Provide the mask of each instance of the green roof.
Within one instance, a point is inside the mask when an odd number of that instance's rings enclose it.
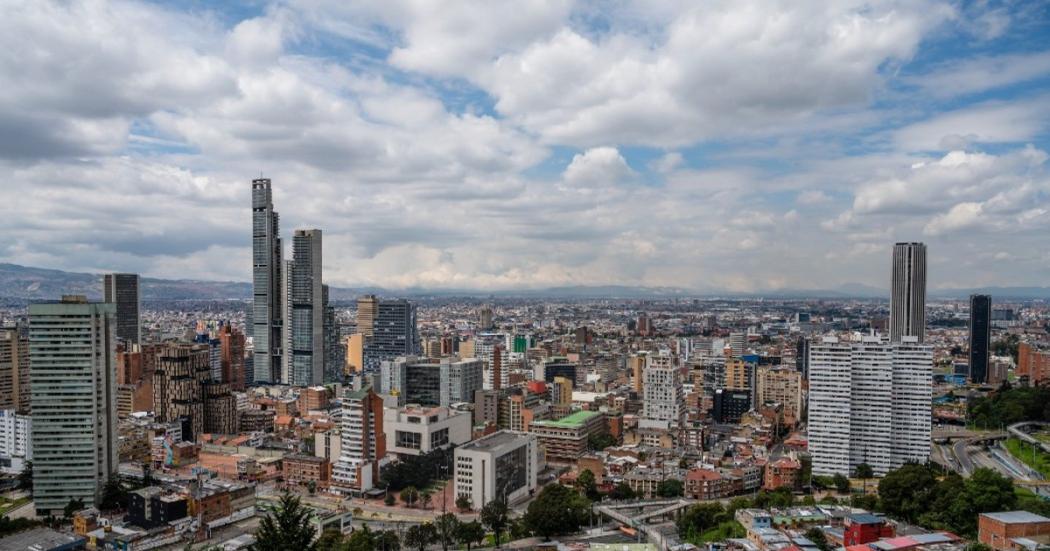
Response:
[[[599,412],[584,410],[580,410],[558,420],[538,421],[533,422],[532,424],[545,426],[565,428],[576,428],[583,425],[588,421],[597,416],[603,415]]]

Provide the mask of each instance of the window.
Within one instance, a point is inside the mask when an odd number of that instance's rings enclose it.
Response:
[[[396,437],[396,446],[402,448],[417,449],[417,450],[421,448],[421,442],[422,438],[420,433],[401,431],[396,431],[395,435]]]

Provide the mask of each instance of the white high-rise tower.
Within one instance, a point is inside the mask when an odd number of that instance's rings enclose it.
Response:
[[[889,323],[889,333],[891,342],[900,342],[904,336],[916,336],[919,343],[924,342],[925,332],[926,268],[926,246],[921,243],[898,243],[894,246],[891,291],[891,307]]]

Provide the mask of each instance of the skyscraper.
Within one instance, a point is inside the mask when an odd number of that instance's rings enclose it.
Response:
[[[357,332],[367,337],[373,336],[373,329],[379,301],[375,295],[366,295],[359,298],[357,302]]]
[[[419,339],[417,325],[416,305],[404,299],[375,301],[375,315],[372,327],[373,336],[365,342],[364,360],[366,371],[377,371],[382,361],[394,359],[399,356],[417,355],[419,351]]]
[[[289,384],[300,386],[318,385],[323,383],[325,358],[324,349],[325,336],[324,331],[325,305],[322,281],[322,231],[317,229],[295,230],[293,241],[293,259],[291,263],[289,323],[291,327],[290,357],[291,364]]]
[[[894,246],[891,291],[891,308],[889,324],[890,341],[899,343],[904,336],[916,336],[920,343],[924,342],[925,334],[926,262],[926,246],[921,243],[898,243]]]
[[[282,362],[282,323],[284,295],[282,291],[282,246],[279,234],[279,215],[273,209],[271,183],[270,179],[254,179],[252,184],[253,268],[253,368],[254,372],[253,381],[257,383],[270,383],[279,381]]]
[[[20,413],[29,413],[30,388],[29,379],[29,353],[28,340],[22,335],[17,327],[0,329],[0,409],[15,409]]]
[[[142,344],[140,315],[141,303],[139,274],[114,273],[103,275],[104,302],[116,304],[116,338],[126,343]]]
[[[991,295],[974,295],[970,296],[969,349],[969,358],[970,378],[971,382],[982,384],[988,382],[988,372],[991,337],[991,324],[992,304]]]
[[[340,327],[336,316],[335,309],[329,302],[329,289],[327,285],[323,285],[322,300],[324,307],[324,370],[323,383],[344,382],[344,372],[346,361],[346,346],[340,331]]]
[[[644,382],[643,389],[644,418],[652,420],[668,421],[673,427],[677,427],[681,421],[685,408],[683,389],[680,372],[672,357],[649,354],[646,358],[646,366],[643,373]]]
[[[185,440],[192,441],[204,433],[214,433],[227,434],[235,432],[235,402],[227,384],[211,379],[211,347],[207,344],[168,344],[158,353],[156,369],[153,374],[153,409],[156,420],[162,422],[187,421],[191,434],[182,434]]]
[[[928,462],[930,447],[932,387],[932,347],[919,343],[917,336],[904,336],[900,342],[889,342],[877,336],[869,336],[853,342],[842,342],[834,337],[825,337],[820,343],[814,342],[810,348],[810,379],[808,440],[813,460],[813,474],[829,475],[838,473],[848,475],[858,464],[866,463],[878,474],[882,474],[909,461]]]
[[[351,493],[367,491],[378,483],[380,462],[386,454],[386,437],[383,431],[383,401],[370,387],[357,391],[347,391],[342,400],[341,432],[341,451],[339,459],[333,467],[333,489],[338,492]]]
[[[32,409],[32,441],[34,497],[37,514],[61,516],[65,506],[73,499],[83,500],[85,506],[98,505],[103,486],[118,468],[116,421],[115,306],[107,303],[88,303],[83,296],[69,296],[57,303],[32,304],[29,308],[30,330]]]
[[[222,375],[222,381],[228,383],[233,391],[243,391],[245,387],[245,336],[228,322],[219,331],[219,338],[221,347]]]

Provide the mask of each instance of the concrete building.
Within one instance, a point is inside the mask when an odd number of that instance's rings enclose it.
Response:
[[[31,442],[32,420],[29,416],[20,414],[13,409],[2,409],[0,413],[0,473],[15,475],[21,474],[25,468],[26,461],[32,461],[32,447]]]
[[[482,361],[475,359],[461,359],[457,357],[448,357],[433,359],[410,356],[382,362],[380,371],[381,375],[380,392],[397,396],[399,405],[413,404],[447,407],[454,403],[473,401],[477,390],[482,390]]]
[[[374,325],[378,308],[379,301],[375,295],[367,295],[360,297],[357,301],[357,312],[356,316],[357,324],[357,332],[361,334],[365,337],[372,337],[374,334]]]
[[[880,475],[909,461],[924,463],[929,459],[931,423],[932,379],[932,348],[919,343],[916,336],[903,336],[900,342],[888,342],[878,337],[868,336],[852,342],[840,342],[836,337],[825,337],[821,343],[813,343],[810,348],[809,447],[813,460],[813,472],[820,475],[849,474],[858,464],[867,463]]]
[[[120,341],[130,344],[142,344],[140,313],[141,308],[140,279],[138,274],[122,273],[113,273],[103,275],[104,302],[115,304],[116,312],[116,338]]]
[[[81,499],[86,507],[98,504],[102,487],[118,471],[115,345],[115,306],[111,304],[88,303],[83,296],[68,296],[58,303],[42,303],[29,305],[32,403],[32,441],[34,500],[38,515],[60,515],[71,499]]]
[[[322,233],[320,229],[295,230],[293,238],[293,258],[290,264],[291,270],[287,294],[291,298],[286,310],[286,322],[290,327],[290,342],[286,344],[285,362],[291,362],[286,371],[290,378],[284,383],[296,386],[318,385],[324,383],[325,343],[324,323],[326,304],[324,298],[322,279]]]
[[[338,425],[330,429],[314,433],[314,456],[328,459],[330,463],[334,465],[341,458],[341,427]]]
[[[912,243],[897,243],[894,248],[891,287],[891,307],[889,323],[889,336],[891,342],[899,342],[903,336],[915,336],[920,344],[925,340],[926,258],[926,246],[921,243]]]
[[[803,409],[802,396],[802,373],[785,366],[763,366],[758,368],[757,373],[756,404],[760,406],[765,404],[774,402],[782,405],[786,425],[794,425],[801,421]]]
[[[479,509],[491,501],[499,499],[511,504],[518,502],[533,494],[538,486],[538,474],[542,468],[541,452],[536,435],[503,430],[473,441],[455,449],[455,495],[468,497],[473,507]]]
[[[282,243],[279,234],[279,214],[273,210],[271,180],[259,178],[252,181],[253,290],[252,328],[253,340],[253,381],[257,383],[272,383],[280,381],[284,339],[283,318],[286,296],[283,290],[284,274]]]
[[[386,448],[387,452],[402,455],[420,455],[438,449],[446,449],[450,446],[458,446],[471,440],[471,416],[470,412],[451,410],[444,407],[429,407],[408,406],[401,408],[384,408],[384,430],[387,439]]]
[[[643,402],[644,406],[643,417],[652,420],[666,421],[675,426],[679,425],[685,412],[685,403],[680,371],[677,366],[666,357],[648,355],[646,367],[643,374]]]
[[[576,461],[588,451],[588,442],[590,437],[609,432],[604,414],[593,411],[578,411],[572,414],[557,420],[543,420],[533,421],[530,426],[529,431],[537,436],[541,446],[545,451],[545,458],[547,462],[572,463]]]
[[[1022,342],[1018,344],[1018,361],[1016,375],[1020,378],[1026,378],[1029,384],[1033,386],[1038,385],[1047,380],[1050,380],[1050,351],[1042,350],[1037,348],[1030,343]]]
[[[552,405],[566,407],[572,405],[573,389],[573,381],[563,377],[556,377],[551,385],[551,399]]]
[[[30,405],[29,364],[29,340],[21,335],[17,327],[0,329],[0,409],[14,409],[23,413],[28,413]]]
[[[335,490],[345,494],[359,493],[372,489],[379,479],[380,462],[386,454],[386,441],[382,399],[370,388],[356,391],[346,391],[342,404],[340,457],[333,470],[333,486]]]
[[[163,423],[184,420],[190,430],[184,437],[187,441],[192,441],[205,433],[231,434],[237,432],[236,401],[227,384],[211,381],[210,346],[201,344],[167,344],[157,356],[157,366],[153,374],[153,409],[156,420]]]

